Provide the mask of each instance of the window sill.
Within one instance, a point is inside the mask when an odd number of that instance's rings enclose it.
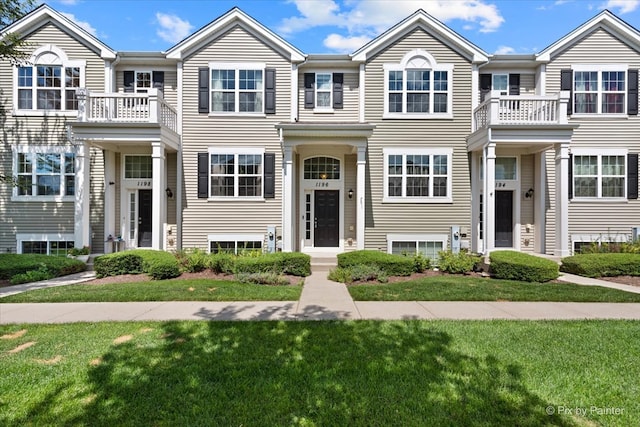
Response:
[[[625,198],[596,198],[598,197],[590,198],[586,198],[574,198],[570,199],[570,203],[586,204],[591,203],[611,203],[626,204],[630,201]]]
[[[432,198],[424,198],[414,197],[416,198],[408,197],[384,197],[381,203],[396,204],[432,204],[453,203],[452,198],[448,197]]]
[[[318,108],[318,107],[313,110],[314,115],[315,114],[332,114],[335,112],[333,108]]]
[[[206,201],[213,202],[264,202],[267,200],[263,197],[209,197]]]
[[[36,117],[53,116],[74,117],[78,116],[78,110],[21,110],[15,109],[13,112],[13,116],[20,117]]]
[[[75,202],[75,196],[14,196],[10,197],[12,202]]]
[[[208,115],[209,117],[218,118],[222,117],[227,118],[234,117],[241,118],[245,118],[249,117],[254,118],[265,118],[267,114],[260,112],[254,113],[246,112],[248,113],[230,112],[227,113],[223,112],[210,112]]]
[[[574,113],[568,116],[569,118],[582,119],[616,119],[620,120],[624,119],[628,119],[630,117],[626,114],[603,114],[599,113],[587,114]]]
[[[453,119],[453,114],[448,113],[434,114],[419,114],[413,113],[409,114],[399,113],[384,113],[382,119],[404,119],[409,120],[424,119],[428,120],[449,119]]]

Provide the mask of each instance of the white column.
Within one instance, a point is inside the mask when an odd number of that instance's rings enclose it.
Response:
[[[152,144],[152,200],[153,204],[152,213],[152,249],[160,250],[164,250],[164,244],[163,231],[166,220],[166,195],[165,191],[166,185],[165,149],[163,143],[155,140]]]
[[[365,173],[366,169],[366,146],[358,146],[357,163],[357,176],[356,199],[357,203],[356,210],[356,225],[357,229],[356,234],[356,239],[357,249],[360,250],[365,248],[365,205],[366,200],[365,187],[365,181],[366,177]]]
[[[283,148],[283,189],[282,189],[283,205],[282,252],[292,252],[293,250],[294,223],[293,218],[293,201],[294,197],[293,190],[293,151],[292,147],[287,146]]]
[[[568,191],[569,181],[568,177],[569,161],[569,144],[556,144],[555,151],[556,184],[555,193],[556,222],[555,235],[555,243],[554,256],[566,257],[570,255],[569,245],[568,220],[568,210],[569,204]]]
[[[483,237],[484,247],[484,253],[487,257],[495,247],[495,165],[496,155],[495,153],[496,143],[489,143],[484,150],[483,163],[484,161],[484,186],[483,190],[484,216],[483,220],[484,226],[484,233]]]
[[[81,248],[85,246],[90,246],[90,152],[90,148],[88,142],[83,142],[77,149],[75,162],[76,172],[75,204],[74,215],[74,225],[75,247]]]
[[[546,233],[546,150],[535,154],[535,173],[534,196],[534,213],[535,235],[534,251],[538,253],[546,253],[546,243],[545,239]]]
[[[115,228],[116,184],[115,152],[108,150],[104,150],[104,167],[105,171],[104,178],[104,236],[103,240],[105,241],[104,248],[104,253],[109,253],[113,251],[112,243],[107,241],[109,234],[114,239],[119,233]]]

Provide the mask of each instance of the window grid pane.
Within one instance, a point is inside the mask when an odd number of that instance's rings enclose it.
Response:
[[[447,197],[449,178],[448,155],[407,154],[403,155],[394,154],[387,156],[387,197],[417,197],[421,198],[438,197]]]
[[[149,156],[125,156],[125,179],[152,179],[152,158]]]
[[[626,182],[626,161],[625,156],[611,155],[577,155],[573,157],[574,176],[573,181],[575,197],[582,197],[595,198],[599,197],[610,198],[621,198],[625,197]]]
[[[304,160],[304,179],[327,180],[335,180],[340,179],[340,161],[334,158],[320,156]]]

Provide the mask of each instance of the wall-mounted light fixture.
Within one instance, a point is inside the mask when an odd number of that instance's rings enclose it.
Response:
[[[530,188],[525,194],[525,198],[532,198],[534,193],[534,189],[532,188]]]
[[[108,183],[110,186],[115,185],[115,182],[113,181],[109,181]]]
[[[168,186],[165,191],[168,198],[172,198],[173,197],[173,193],[172,191]]]
[[[351,199],[353,198],[354,193],[353,189],[349,189],[348,192],[348,198]]]

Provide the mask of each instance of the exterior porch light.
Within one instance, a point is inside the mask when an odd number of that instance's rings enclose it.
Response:
[[[532,198],[534,193],[534,189],[532,188],[530,188],[525,194],[525,198]]]
[[[165,191],[168,198],[172,198],[173,197],[173,193],[172,191],[168,186]]]
[[[354,190],[353,189],[349,189],[348,192],[348,198],[351,199],[352,199],[354,194]]]

